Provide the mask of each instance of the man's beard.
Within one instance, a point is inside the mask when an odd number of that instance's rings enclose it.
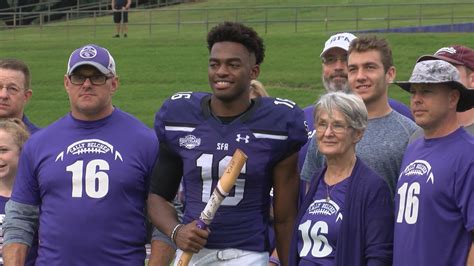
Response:
[[[351,90],[348,83],[347,78],[345,82],[337,82],[331,81],[331,79],[332,78],[323,76],[322,81],[323,79],[323,84],[327,92],[332,92],[341,91],[347,93],[351,93]]]

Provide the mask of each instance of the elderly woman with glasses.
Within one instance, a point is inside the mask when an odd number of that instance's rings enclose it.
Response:
[[[362,137],[367,124],[368,116],[366,108],[362,100],[357,95],[340,92],[333,92],[322,96],[315,107],[315,127],[319,152],[325,155],[326,161],[325,167],[315,174],[308,192],[299,210],[295,225],[291,248],[289,265],[392,265],[392,253],[394,210],[391,193],[387,183],[383,179],[370,169],[356,156],[355,149],[356,145]]]

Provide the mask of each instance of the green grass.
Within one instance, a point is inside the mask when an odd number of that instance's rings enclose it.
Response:
[[[0,57],[17,57],[27,62],[30,66],[33,76],[32,80],[34,95],[26,111],[31,120],[41,126],[45,126],[62,116],[69,110],[69,105],[63,84],[63,76],[66,70],[67,59],[72,50],[87,43],[96,43],[110,49],[116,61],[121,83],[114,100],[116,106],[135,115],[148,125],[152,125],[154,114],[159,108],[166,97],[177,91],[210,91],[207,82],[207,52],[205,40],[206,31],[214,24],[182,24],[178,32],[176,24],[165,25],[166,21],[176,16],[176,9],[216,7],[245,7],[237,17],[250,21],[259,17],[260,13],[248,7],[275,5],[284,6],[307,5],[314,1],[277,1],[263,0],[231,1],[215,0],[174,7],[172,11],[160,11],[160,16],[151,17],[164,24],[154,26],[150,29],[145,23],[151,14],[147,11],[130,14],[130,22],[141,22],[145,25],[130,25],[129,39],[111,39],[114,31],[110,16],[66,22],[55,23],[41,30],[35,27],[13,30],[0,30]],[[332,29],[327,34],[324,23],[311,22],[299,24],[296,33],[294,23],[271,23],[267,25],[249,22],[264,38],[266,45],[266,56],[259,79],[265,84],[272,96],[292,99],[303,107],[313,103],[322,92],[321,69],[319,54]],[[444,33],[440,34],[426,33],[424,34],[382,34],[392,45],[395,64],[398,70],[398,79],[407,79],[417,57],[423,54],[429,54],[446,45],[458,43],[474,47],[474,39],[470,33]],[[188,14],[190,21],[209,17],[216,21],[235,18],[235,11],[211,12],[206,15],[206,10],[202,9]],[[396,87],[391,86],[390,93],[392,97],[407,102],[409,96]],[[350,30],[355,27],[345,22],[334,23],[334,30]],[[385,23],[378,23],[360,22],[359,27],[385,27]],[[274,17],[290,16],[291,12],[284,9],[275,11]],[[301,16],[315,17],[319,11],[306,10]],[[361,3],[361,1],[337,1],[342,4]],[[408,12],[392,9],[393,14]],[[333,3],[333,1],[318,1],[318,4]],[[372,13],[380,12],[374,7]]]

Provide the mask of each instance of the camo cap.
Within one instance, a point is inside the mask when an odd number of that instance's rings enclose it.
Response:
[[[456,108],[459,113],[470,109],[474,107],[474,90],[467,89],[460,81],[460,76],[458,70],[451,64],[442,60],[427,60],[418,62],[415,66],[409,81],[399,81],[394,83],[410,93],[411,84],[445,84],[452,88],[460,91],[460,98]]]

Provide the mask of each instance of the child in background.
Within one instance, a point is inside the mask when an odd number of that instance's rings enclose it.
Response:
[[[15,179],[18,165],[19,156],[23,145],[28,138],[29,134],[22,121],[16,118],[0,119],[0,264],[3,265],[2,253],[3,239],[3,233],[2,226],[5,215],[5,205],[11,196],[13,184]]]

